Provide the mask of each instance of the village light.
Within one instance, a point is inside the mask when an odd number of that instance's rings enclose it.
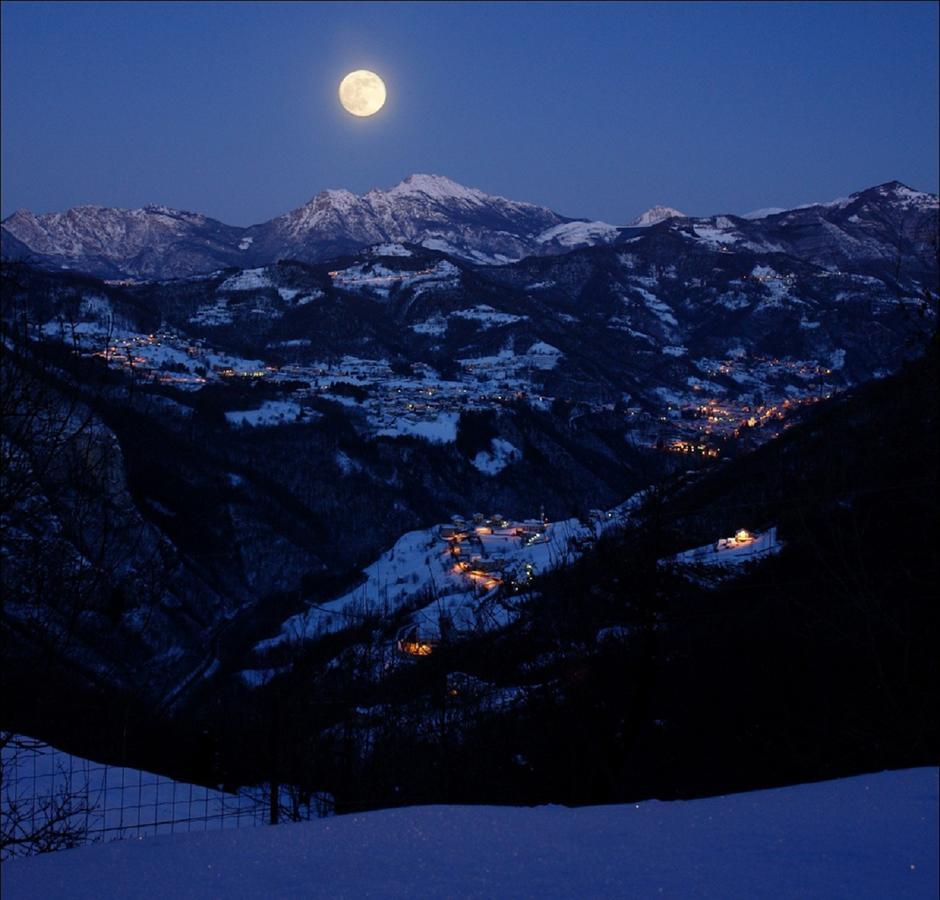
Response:
[[[431,654],[433,650],[431,643],[423,641],[401,641],[398,646],[402,652],[413,656],[427,656]]]

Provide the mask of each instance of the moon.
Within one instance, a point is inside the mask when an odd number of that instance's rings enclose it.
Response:
[[[379,76],[369,70],[356,70],[345,76],[340,83],[338,93],[341,104],[351,114],[358,117],[365,117],[372,116],[382,108],[386,100],[386,91],[385,84]]]

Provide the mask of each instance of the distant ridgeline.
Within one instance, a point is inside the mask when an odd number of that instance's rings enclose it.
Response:
[[[227,225],[199,214],[154,205],[132,210],[80,205],[63,213],[36,214],[21,209],[1,222],[3,259],[24,259],[55,269],[69,269],[112,279],[164,279],[198,275],[229,267],[255,267],[286,259],[317,263],[367,247],[411,243],[452,255],[474,264],[500,265],[529,256],[560,255],[582,246],[639,245],[640,250],[673,233],[689,243],[721,252],[743,251],[793,256],[829,268],[851,269],[861,263],[876,266],[901,260],[912,276],[932,267],[930,243],[936,232],[937,198],[892,181],[836,200],[789,209],[762,210],[743,216],[688,217],[672,207],[656,206],[622,226],[565,217],[543,207],[487,194],[436,175],[413,175],[387,191],[375,189],[360,197],[345,190],[325,190],[299,208],[261,224],[245,228]]]

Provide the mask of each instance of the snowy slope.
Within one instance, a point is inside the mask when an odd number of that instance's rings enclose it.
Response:
[[[633,220],[629,223],[631,227],[644,227],[656,224],[673,217],[685,218],[686,214],[672,207],[657,205],[647,210]]]
[[[72,814],[63,814],[63,822],[80,833],[76,840],[81,844],[166,834],[260,825],[267,821],[268,801],[263,788],[246,788],[234,793],[182,782],[151,772],[98,762],[66,753],[39,740],[16,735],[2,749],[3,786],[0,790],[0,824],[3,834],[21,837],[33,824],[45,821],[44,809],[56,798],[71,797],[71,802],[60,807]],[[0,859],[28,855],[24,848],[15,844],[0,850]],[[12,825],[13,818],[27,825],[23,830]]]
[[[37,258],[43,258],[53,267],[88,272],[104,277],[132,275],[136,277],[177,277],[237,264],[245,255],[239,244],[245,229],[226,225],[200,214],[153,205],[135,209],[119,209],[85,205],[70,209],[65,212],[36,215],[27,210],[18,210],[2,222],[4,234],[14,237]]]
[[[428,593],[433,595],[413,619],[427,631],[432,629],[435,614],[444,608],[453,616],[458,627],[475,624],[474,613],[480,600],[473,588],[482,583],[487,591],[495,587],[484,579],[475,580],[457,568],[448,543],[440,538],[436,527],[407,533],[363,571],[364,581],[351,591],[287,619],[277,636],[261,642],[257,649],[266,650],[284,643],[312,637],[358,622],[365,615],[392,612]],[[572,519],[549,523],[541,540],[531,542],[499,533],[480,535],[481,546],[487,557],[504,560],[509,567],[521,570],[528,564],[534,572],[544,572],[573,560],[578,554],[573,550],[574,542],[622,520],[638,498],[632,498],[605,516],[604,524],[589,526]],[[501,617],[493,625],[506,625],[506,619]]]
[[[769,216],[778,214],[787,211],[781,207],[764,207],[741,215],[740,218],[748,220],[755,220],[767,218]]]
[[[605,222],[596,221],[582,222],[576,221],[565,223],[551,227],[537,236],[536,241],[540,244],[548,244],[555,242],[562,247],[566,248],[612,242],[618,234],[618,228]]]
[[[401,897],[497,897],[936,898],[938,887],[938,769],[922,768],[687,802],[657,802],[573,809],[552,806],[535,808],[434,806],[394,809],[292,825],[162,837],[97,846],[18,861],[4,866],[4,898],[94,898]]]

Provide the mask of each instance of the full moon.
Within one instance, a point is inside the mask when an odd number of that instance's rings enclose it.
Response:
[[[355,70],[344,77],[339,86],[339,99],[344,108],[350,113],[359,117],[366,117],[375,114],[384,104],[386,100],[386,91],[385,84],[379,76],[369,70]]]

